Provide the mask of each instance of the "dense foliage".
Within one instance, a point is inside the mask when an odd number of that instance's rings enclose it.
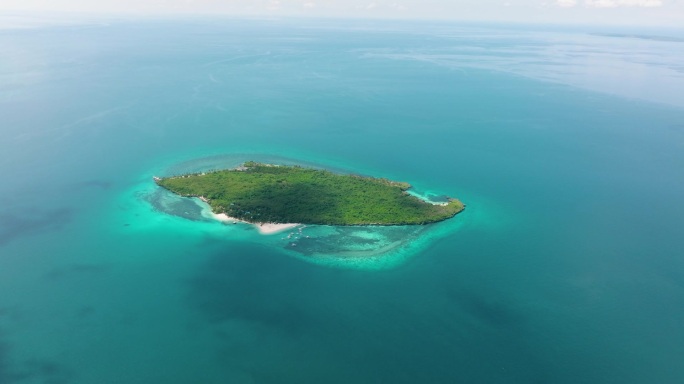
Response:
[[[182,196],[206,198],[215,213],[225,213],[229,216],[252,222],[292,223],[342,225],[388,225],[421,224],[440,221],[452,217],[463,209],[463,203],[453,198],[445,205],[436,205],[425,202],[405,192],[411,185],[383,179],[337,174],[328,171],[291,166],[278,166],[249,162],[236,170],[228,170],[157,179],[157,184]]]

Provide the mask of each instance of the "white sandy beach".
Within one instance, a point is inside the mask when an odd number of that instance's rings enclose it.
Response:
[[[274,223],[257,223],[259,224],[254,224],[257,228],[261,234],[268,235],[278,233],[298,226],[301,224],[291,223],[278,224]]]
[[[267,235],[278,233],[298,226],[301,224],[291,223],[278,224],[276,223],[250,223],[236,218],[230,217],[226,213],[217,214],[213,213],[212,216],[217,220],[228,223],[242,223],[251,224],[256,227],[260,234]]]
[[[216,214],[212,212],[212,217],[222,222],[241,222],[245,223],[245,222],[239,219],[231,217],[224,213],[218,214]]]

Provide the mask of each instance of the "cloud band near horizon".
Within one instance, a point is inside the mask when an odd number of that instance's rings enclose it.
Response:
[[[630,7],[639,7],[648,8],[663,7],[663,0],[585,0],[583,3],[585,7],[596,8],[607,8]],[[575,7],[579,5],[579,0],[557,0],[556,4],[561,7]]]

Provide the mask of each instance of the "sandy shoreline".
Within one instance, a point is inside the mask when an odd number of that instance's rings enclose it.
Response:
[[[298,226],[301,224],[291,223],[278,224],[274,223],[257,223],[259,224],[254,224],[257,228],[260,233],[266,235],[278,233]]]
[[[267,235],[278,233],[301,225],[294,223],[285,223],[281,224],[273,223],[250,223],[236,218],[230,217],[226,213],[217,214],[213,213],[212,215],[215,219],[225,223],[242,223],[251,224],[256,227],[260,234]]]
[[[431,200],[427,197],[410,190],[405,191],[411,195],[421,200],[422,201],[433,205],[446,206],[450,203],[448,202],[436,202]]]

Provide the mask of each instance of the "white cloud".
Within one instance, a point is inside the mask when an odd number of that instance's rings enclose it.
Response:
[[[577,5],[577,0],[557,0],[556,3],[558,6],[563,7],[573,7]]]
[[[407,7],[405,5],[397,3],[393,3],[392,2],[391,7],[399,11],[403,11],[407,10]]]
[[[266,7],[267,10],[272,11],[276,11],[280,9],[281,5],[281,1],[279,0],[271,0]]]
[[[589,7],[602,8],[630,7],[661,7],[663,4],[662,0],[585,0],[585,5]]]
[[[0,23],[8,12],[15,14],[19,12],[34,13],[58,12],[65,15],[69,12],[84,14],[139,14],[153,16],[204,14],[245,16],[264,15],[323,17],[364,17],[391,18],[476,20],[559,23],[583,23],[673,26],[681,28],[684,18],[684,0],[145,0],[0,0]]]

